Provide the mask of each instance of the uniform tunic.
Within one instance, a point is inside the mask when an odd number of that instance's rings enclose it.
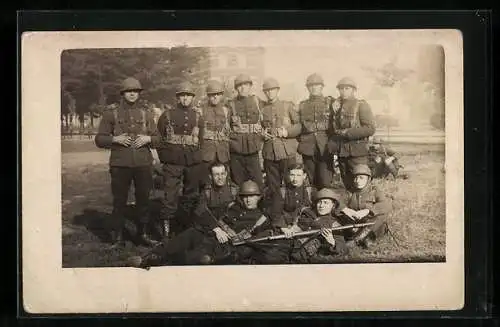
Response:
[[[229,205],[235,201],[236,194],[235,189],[228,185],[220,187],[213,186],[204,190],[200,196],[200,201],[195,212],[196,216],[198,217],[197,222],[199,226],[205,230],[211,231],[218,226],[216,220],[221,218],[226,212]],[[211,212],[207,212],[207,207],[208,209]]]
[[[295,224],[301,209],[305,207],[310,207],[312,203],[311,204],[310,192],[306,186],[303,185],[298,187],[288,186],[282,189],[282,191],[275,195],[272,200],[270,212],[273,226],[277,229],[291,226],[291,225]]]
[[[357,211],[365,209],[369,209],[370,213],[365,222],[375,222],[375,224],[369,227],[373,232],[377,235],[385,221],[387,216],[392,209],[392,205],[390,201],[383,192],[379,190],[376,186],[370,183],[361,190],[353,192],[351,191],[347,191],[345,197],[345,202],[347,207]]]
[[[205,123],[205,137],[202,148],[202,153],[203,161],[212,163],[213,162],[219,162],[224,163],[228,162],[230,157],[229,150],[229,127],[230,111],[224,108],[224,104],[220,103],[215,106],[208,104],[203,107],[203,115]]]

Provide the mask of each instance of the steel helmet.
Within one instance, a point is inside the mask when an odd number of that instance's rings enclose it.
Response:
[[[349,86],[353,88],[357,89],[357,85],[355,81],[351,78],[349,77],[345,77],[341,79],[340,79],[338,83],[337,84],[337,88],[339,88],[342,86]]]
[[[122,81],[122,84],[120,92],[121,93],[128,91],[142,91],[143,89],[140,83],[137,79],[130,77]]]
[[[236,88],[240,85],[245,83],[249,83],[252,84],[252,80],[250,76],[245,74],[241,74],[237,76],[234,81],[234,88]]]
[[[313,73],[307,77],[306,84],[306,86],[314,85],[319,84],[324,85],[324,81],[322,76],[316,73]]]
[[[241,185],[239,193],[240,196],[251,195],[261,195],[261,192],[257,183],[251,180],[250,180],[243,182]]]
[[[340,195],[331,189],[327,188],[323,188],[316,192],[316,193],[314,197],[315,201],[317,201],[321,199],[331,199],[337,202],[340,202]]]
[[[193,88],[193,86],[188,82],[183,82],[179,84],[176,89],[176,95],[185,94],[195,95]]]
[[[375,137],[374,137],[372,141],[373,144],[382,144],[383,142],[381,138]]]
[[[209,94],[217,94],[222,93],[224,92],[224,88],[221,82],[220,82],[216,80],[212,80],[208,82],[206,89],[206,93]]]
[[[268,78],[264,81],[263,86],[263,91],[270,90],[268,89],[280,88],[279,84],[277,80],[273,78]]]
[[[372,177],[372,173],[371,170],[368,165],[364,164],[359,164],[355,166],[354,167],[352,171],[352,175],[366,175],[370,177]]]

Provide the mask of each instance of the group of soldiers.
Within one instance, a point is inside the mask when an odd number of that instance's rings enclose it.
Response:
[[[118,106],[104,112],[95,141],[98,147],[111,149],[110,162],[111,187],[113,196],[113,219],[112,238],[113,246],[122,246],[128,193],[133,180],[139,222],[138,235],[142,242],[154,248],[145,256],[131,258],[132,265],[143,267],[165,264],[182,264],[330,262],[353,246],[367,247],[389,230],[385,218],[391,209],[391,201],[371,183],[373,176],[398,176],[399,164],[393,152],[377,142],[370,146],[368,141],[376,131],[372,110],[367,102],[356,97],[357,85],[351,78],[342,78],[337,85],[339,98],[323,95],[324,79],[316,73],[307,77],[306,86],[310,95],[296,107],[293,102],[279,99],[280,84],[275,78],[267,78],[261,87],[267,99],[263,100],[252,94],[253,83],[250,77],[243,74],[236,77],[233,84],[238,96],[224,101],[224,86],[216,80],[209,81],[206,88],[207,100],[201,103],[196,103],[193,86],[188,82],[179,83],[176,90],[176,103],[166,109],[156,122],[150,112],[137,104],[142,88],[140,82],[133,78],[124,79],[121,91],[122,99]],[[151,219],[149,212],[150,196],[153,186],[152,149],[156,150],[160,163],[164,195],[159,216],[163,240],[154,240],[148,227]],[[172,223],[183,218],[178,215],[181,198],[193,219],[181,229],[172,230]],[[341,178],[341,188],[333,182],[339,173]]]

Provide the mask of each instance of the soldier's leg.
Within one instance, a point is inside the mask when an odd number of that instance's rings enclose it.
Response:
[[[318,188],[329,188],[333,187],[333,177],[334,173],[333,166],[333,160],[326,153],[319,158],[316,163],[316,167],[318,178]]]
[[[199,196],[200,192],[199,185],[205,171],[206,166],[202,163],[186,167],[185,167],[183,175],[183,184],[182,209],[181,211],[184,217],[177,221],[178,231],[181,231],[189,227],[192,223],[191,219],[192,217],[192,212],[196,206],[199,200]]]
[[[129,188],[131,184],[133,175],[132,169],[127,167],[110,167],[111,183],[111,187],[113,199],[112,226],[112,242],[117,245],[120,245],[123,241],[123,233],[125,225],[125,212]]]
[[[286,184],[289,182],[288,169],[293,165],[297,163],[297,159],[295,155],[294,155],[279,161],[280,181],[281,182],[282,181]]]
[[[260,164],[259,153],[255,153],[257,154],[246,155],[244,160],[245,166],[247,173],[247,178],[245,179],[250,179],[255,181],[259,186],[260,190],[264,190],[264,186],[263,177],[261,166]]]
[[[314,183],[316,183],[315,177],[316,171],[316,164],[313,157],[311,156],[307,156],[303,155],[303,162],[305,170],[309,180],[310,185],[315,187],[318,186]]]
[[[281,180],[280,166],[279,161],[274,161],[265,159],[264,162],[264,168],[266,175],[266,180],[268,188],[269,194],[280,194]]]
[[[163,168],[164,182],[164,195],[160,217],[163,222],[163,233],[165,238],[167,238],[169,234],[170,230],[170,221],[174,218],[177,211],[178,205],[178,201],[180,196],[181,190],[181,185],[184,167],[180,165],[164,164]]]
[[[136,204],[139,220],[139,227],[138,232],[139,236],[143,242],[149,245],[156,245],[158,242],[152,239],[148,231],[148,227],[150,220],[150,213],[149,209],[150,205],[150,195],[152,191],[153,181],[152,170],[150,166],[140,167],[134,168],[134,178],[135,192]]]
[[[244,157],[243,155],[232,152],[231,151],[230,160],[230,174],[232,181],[238,185],[241,185],[246,179],[246,170],[245,166]]]
[[[203,163],[201,164],[203,167],[200,171],[200,185],[201,189],[205,188],[206,186],[210,184],[210,166],[215,162],[213,161],[203,161]]]

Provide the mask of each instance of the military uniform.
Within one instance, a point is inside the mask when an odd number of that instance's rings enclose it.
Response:
[[[212,164],[217,162],[229,165],[230,153],[229,149],[230,121],[230,110],[221,100],[217,105],[213,105],[208,101],[202,106],[202,112],[204,119],[205,126],[204,131],[204,140],[202,148],[202,156],[205,168],[203,173],[205,177],[203,181],[204,186],[209,183],[209,168]],[[217,81],[209,81],[207,88],[207,95],[214,94],[223,93],[224,89],[221,83]]]
[[[300,215],[300,211],[304,208],[311,207],[311,198],[312,188],[304,185],[297,187],[293,187],[287,185],[287,187],[282,187],[278,193],[275,193],[269,206],[270,215],[272,222],[274,228],[278,230],[281,228],[286,228],[297,224],[297,220]]]
[[[326,148],[331,130],[331,101],[329,97],[312,95],[306,100],[299,103],[299,114],[302,130],[299,140],[298,151],[302,156],[304,165],[310,181],[316,188],[331,187],[333,183],[333,178],[334,172],[333,161]],[[323,84],[323,79],[318,74],[314,74],[308,77],[307,85],[319,84]]]
[[[297,149],[298,143],[296,139],[301,131],[301,126],[297,110],[292,102],[277,99],[272,102],[265,102],[262,109],[263,113],[262,127],[273,137],[264,141],[262,151],[262,155],[264,162],[264,168],[266,175],[267,186],[272,193],[278,192],[285,178],[289,166],[296,162]],[[264,91],[275,88],[279,88],[278,82],[274,79],[267,79],[262,86]],[[287,137],[281,137],[278,133],[278,128],[285,128],[287,132]]]
[[[347,253],[347,249],[343,231],[333,232],[333,237],[335,241],[335,245],[331,245],[321,235],[295,240],[293,251],[291,255],[292,262],[299,263],[327,263],[335,261],[338,256],[343,255]],[[325,188],[320,190],[314,195],[314,203],[322,199],[331,199],[334,203],[334,207],[331,213],[324,215],[319,215],[312,209],[303,211],[298,221],[298,227],[304,231],[325,228],[341,227],[341,224],[335,215],[336,211],[342,208],[341,196],[331,189]]]
[[[206,264],[239,263],[250,258],[254,250],[244,245],[235,247],[229,242],[222,244],[218,241],[213,231],[214,228],[220,226],[230,234],[231,232],[236,233],[242,233],[247,237],[260,235],[270,228],[270,223],[268,219],[260,208],[250,210],[245,208],[241,201],[237,201],[227,209],[225,205],[230,198],[231,191],[225,187],[219,190],[222,197],[226,200],[213,202],[222,204],[223,205],[210,208],[214,216],[203,216],[207,211],[200,207],[199,217],[202,217],[198,226],[188,229],[169,241],[162,247],[155,249],[155,255],[171,264]],[[260,193],[255,182],[251,181],[242,184],[241,188],[240,195],[246,195],[250,193]],[[225,212],[218,216],[214,215],[221,211]],[[205,199],[209,205],[211,203],[211,199]],[[252,188],[258,191],[253,191]]]
[[[261,101],[256,95],[244,96],[238,96],[228,103],[231,110],[231,117],[232,132],[230,138],[230,167],[231,179],[239,185],[246,180],[254,180],[263,190],[263,179],[259,156],[259,152],[262,148],[263,142],[262,127],[261,123],[262,119],[261,105]],[[239,85],[245,83],[251,83],[251,79],[245,75],[240,75],[235,80],[235,88]]]
[[[193,202],[199,194],[200,179],[202,175],[202,155],[201,148],[203,143],[204,123],[203,118],[198,108],[194,107],[193,103],[188,107],[184,107],[180,103],[164,112],[160,117],[158,121],[158,130],[162,138],[161,144],[157,150],[159,158],[163,165],[164,188],[165,192],[161,214],[161,218],[164,222],[164,233],[168,236],[169,228],[169,223],[174,217],[178,208],[178,203],[181,193],[187,202]],[[182,83],[177,90],[177,95],[188,94],[195,96],[191,86],[186,83]]]
[[[365,209],[369,209],[369,214],[360,222],[374,222],[375,224],[364,228],[356,233],[351,234],[348,238],[356,241],[356,242],[366,246],[366,239],[374,240],[384,235],[387,230],[386,218],[392,209],[392,202],[377,187],[370,182],[361,190],[347,190],[345,196],[345,203],[346,207],[357,211]],[[353,170],[353,175],[363,174],[371,177],[371,171],[367,165],[356,165]],[[350,221],[346,223],[353,223]]]
[[[334,133],[330,139],[328,147],[331,155],[336,154],[338,157],[338,162],[344,185],[347,188],[351,187],[348,184],[352,179],[351,171],[356,164],[368,164],[368,138],[375,133],[375,121],[370,106],[365,100],[353,98],[343,100],[339,98],[333,104],[333,112],[334,116],[332,121]],[[337,85],[338,88],[345,85],[357,88],[355,82],[348,78],[342,78]]]
[[[151,241],[146,234],[146,226],[149,222],[149,197],[152,187],[152,155],[150,149],[159,146],[160,140],[153,117],[149,114],[148,110],[136,102],[132,104],[122,99],[119,106],[104,111],[95,140],[96,145],[100,148],[111,149],[109,162],[111,179],[111,187],[113,198],[113,230],[117,234],[113,235],[114,242],[119,243],[123,242],[123,235],[125,211],[129,190],[133,181],[135,188],[136,207],[141,225],[140,230],[145,241]],[[139,148],[114,143],[112,137],[125,134],[135,139],[139,134],[151,136],[151,143]],[[128,91],[141,91],[140,82],[133,78],[128,78],[123,81],[121,93]]]

